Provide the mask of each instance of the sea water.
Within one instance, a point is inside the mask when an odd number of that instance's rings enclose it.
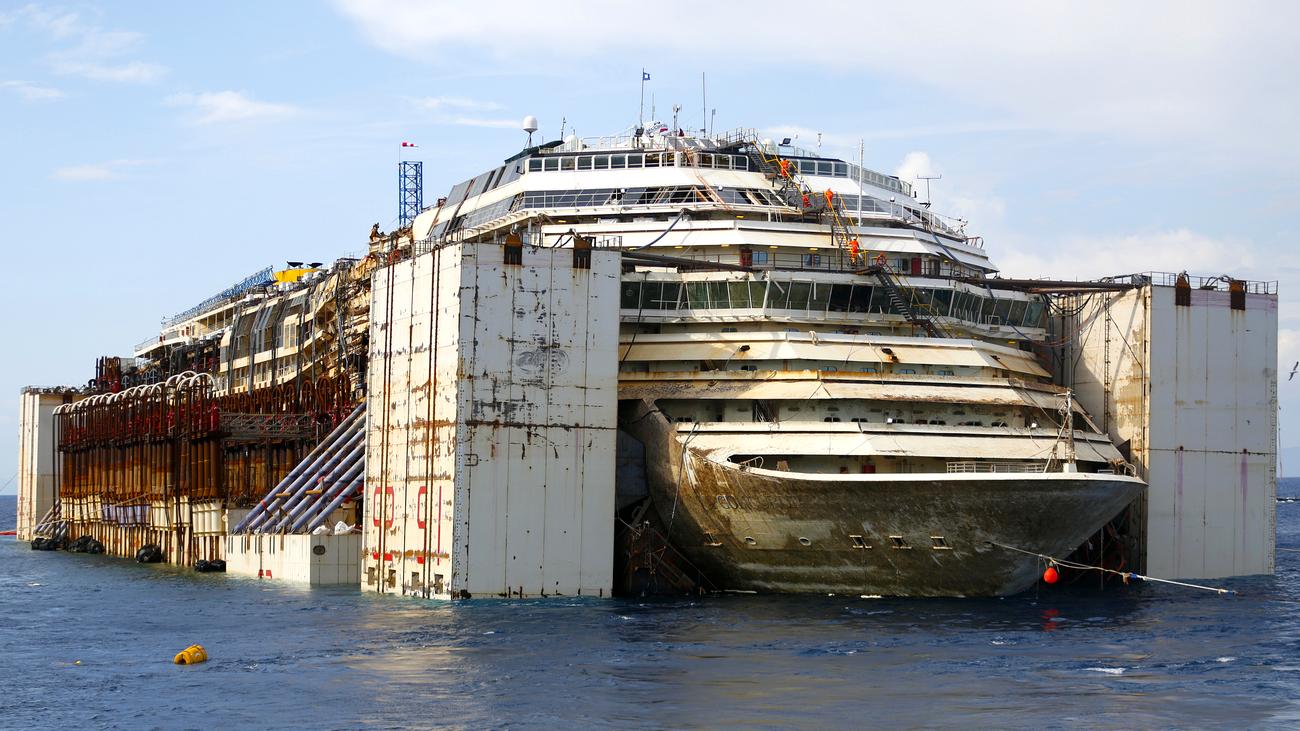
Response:
[[[7,728],[766,728],[1296,728],[1300,719],[1300,503],[1280,503],[1276,575],[1209,582],[1241,592],[1236,598],[1162,584],[1098,588],[1094,579],[1036,589],[1008,599],[930,600],[744,596],[643,600],[559,599],[449,603],[367,595],[350,588],[314,589],[87,555],[36,552],[8,537],[0,539],[0,727]],[[197,666],[173,666],[172,655],[194,642],[203,644],[212,660]],[[0,528],[13,527],[14,497],[0,497]],[[1300,495],[1300,481],[1285,481],[1279,495]]]

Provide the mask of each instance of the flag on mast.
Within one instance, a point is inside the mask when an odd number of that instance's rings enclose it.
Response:
[[[640,107],[638,117],[638,127],[644,127],[644,94],[645,82],[650,80],[651,76],[643,67],[641,72],[640,97]]]

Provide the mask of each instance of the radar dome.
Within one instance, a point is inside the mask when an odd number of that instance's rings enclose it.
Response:
[[[537,117],[530,115],[523,118],[522,127],[523,131],[530,133],[537,131],[539,127]]]

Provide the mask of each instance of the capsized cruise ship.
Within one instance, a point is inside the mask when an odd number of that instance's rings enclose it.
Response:
[[[1047,335],[1048,298],[999,285],[981,239],[964,234],[965,223],[934,215],[905,181],[740,130],[717,137],[696,136],[660,123],[608,138],[561,140],[529,148],[458,186],[415,220],[410,234],[417,252],[451,244],[614,249],[622,253],[618,379],[620,452],[644,456],[635,469],[620,471],[619,506],[636,503],[642,473],[652,515],[673,544],[721,590],[909,595],[1003,595],[1025,590],[1043,570],[1035,558],[1006,547],[1063,557],[1136,498],[1144,488],[1111,442],[1062,388],[1055,387],[1038,354]]]

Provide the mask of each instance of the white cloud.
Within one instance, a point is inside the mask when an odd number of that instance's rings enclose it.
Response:
[[[62,182],[101,182],[115,180],[122,178],[126,169],[148,164],[149,160],[129,159],[118,159],[102,163],[75,165],[57,168],[50,175],[51,179]]]
[[[503,110],[504,106],[496,102],[451,96],[414,97],[408,100],[418,112],[427,113],[426,121],[435,124],[492,128],[518,128],[521,120],[501,118],[477,116],[482,113]]]
[[[95,81],[134,83],[146,83],[156,80],[166,73],[167,69],[160,65],[131,59],[143,41],[144,35],[135,32],[105,29],[96,24],[85,21],[78,13],[59,10],[47,10],[34,5],[29,5],[10,15],[9,22],[24,21],[31,30],[44,35],[56,43],[70,44],[49,53],[45,58],[52,70],[59,75],[77,76]]]
[[[240,91],[223,91],[194,94],[179,94],[168,98],[165,103],[172,106],[189,108],[193,113],[193,121],[198,124],[214,124],[259,121],[272,121],[293,116],[301,111],[296,107],[285,104],[257,101]]]
[[[553,0],[543,13],[526,0],[498,0],[473,7],[416,0],[335,0],[337,6],[374,44],[396,54],[434,61],[453,59],[469,50],[513,66],[579,59],[671,55],[683,60],[706,55],[757,68],[785,63],[788,56],[772,53],[772,48],[796,48],[801,63],[840,74],[871,73],[942,91],[943,120],[917,120],[944,129],[962,129],[961,109],[968,104],[1001,118],[996,126],[1121,134],[1147,140],[1213,141],[1217,147],[1283,150],[1283,166],[1300,156],[1300,95],[1293,93],[1290,70],[1300,66],[1300,3],[1224,4],[1204,1],[1162,0],[1139,3],[1104,0],[1088,3],[1027,3],[1011,0],[886,5],[836,0],[817,6],[834,23],[760,22],[748,25],[744,33],[718,33],[716,28],[734,25],[735,11],[729,4],[663,0],[654,6],[657,17],[691,17],[666,34],[655,22],[629,22],[629,16],[644,12],[641,5],[584,0]],[[777,0],[751,0],[744,13],[751,18],[790,18],[791,5]]]
[[[32,102],[49,101],[60,99],[66,96],[64,92],[56,88],[41,85],[25,81],[9,80],[0,82],[0,90],[8,90],[20,96],[26,101]]]
[[[494,111],[503,109],[502,105],[495,102],[478,100],[462,97],[436,96],[438,97],[419,97],[411,100],[413,105],[422,110],[449,110],[472,111]]]
[[[906,154],[903,160],[899,165],[895,174],[901,179],[916,185],[920,176],[934,176],[934,165],[928,153],[924,152],[913,151]]]
[[[481,118],[455,115],[440,121],[444,123],[461,126],[492,128],[507,128],[513,129],[521,127],[521,119]]]
[[[94,182],[120,179],[126,176],[128,170],[157,163],[159,160],[120,158],[101,163],[76,165],[58,168],[51,173],[51,179],[68,182]]]
[[[1266,265],[1247,242],[1216,239],[1184,228],[1172,230],[1102,236],[1067,235],[1051,241],[1039,240],[1031,246],[1008,237],[1000,242],[994,259],[1005,277],[1046,277],[1076,279],[1092,279],[1105,276],[1185,268],[1191,273],[1211,276],[1225,274],[1243,278],[1260,278],[1260,268]]]
[[[115,173],[108,165],[77,165],[75,166],[62,167],[53,171],[51,175],[52,179],[65,182],[94,182],[111,180],[117,177]]]
[[[55,70],[60,74],[80,76],[91,80],[133,83],[147,83],[160,78],[167,70],[162,66],[140,62],[132,62],[120,64],[112,64],[66,61],[61,61],[55,64]]]

